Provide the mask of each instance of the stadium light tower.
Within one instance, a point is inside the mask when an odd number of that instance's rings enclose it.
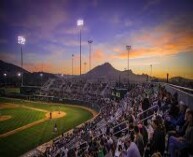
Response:
[[[127,45],[126,44],[126,49],[128,52],[128,85],[129,83],[129,52],[131,48],[131,46]]]
[[[21,46],[21,67],[23,70],[23,54],[22,45],[26,44],[25,43],[26,39],[22,36],[18,36],[18,44],[20,44]],[[21,73],[22,79],[21,86],[23,86],[23,72]]]
[[[86,75],[86,67],[87,63],[85,61],[84,64],[84,69]]]
[[[43,76],[43,73],[40,73],[41,83],[41,87],[43,84],[42,80]]]
[[[73,75],[73,66],[74,58],[74,54],[72,54],[72,77]]]
[[[6,82],[7,73],[4,73],[3,75],[5,80],[4,83],[6,87],[7,81]]]
[[[89,48],[89,72],[91,69],[91,45],[93,41],[92,40],[88,40]]]
[[[80,77],[81,75],[81,31],[82,27],[84,24],[84,23],[83,19],[79,19],[78,21],[77,19],[77,25],[80,29]]]
[[[150,66],[150,83],[152,79],[152,63]]]
[[[18,81],[18,85],[21,84],[20,81],[21,73],[19,72],[17,73]]]

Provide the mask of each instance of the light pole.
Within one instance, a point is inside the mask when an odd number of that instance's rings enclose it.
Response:
[[[3,75],[5,79],[4,84],[5,82],[5,87],[7,83],[6,79],[7,75],[5,72]]]
[[[152,79],[152,63],[150,66],[150,83]]]
[[[73,75],[73,66],[74,58],[74,54],[72,54],[72,77]]]
[[[19,83],[18,84],[19,87],[20,81],[21,73],[19,72],[17,74]]]
[[[91,69],[91,45],[93,41],[92,40],[88,40],[89,48],[89,72]]]
[[[81,27],[80,28],[80,77],[81,75],[81,31],[82,27],[84,24],[84,23],[83,19],[79,19],[78,21],[77,19],[77,26]]]
[[[20,44],[21,46],[21,62],[22,74],[21,72],[22,79],[21,86],[23,86],[23,54],[22,45],[26,44],[25,43],[26,39],[22,36],[18,36],[18,44]]]
[[[169,80],[169,73],[167,73],[167,84]]]
[[[131,48],[131,46],[127,45],[126,44],[126,48],[128,52],[128,86],[129,84],[129,80],[130,82],[129,77],[129,52]]]
[[[42,83],[43,73],[40,73],[41,83],[41,87],[42,85]]]
[[[86,74],[86,67],[87,63],[85,61],[84,64],[84,70]]]

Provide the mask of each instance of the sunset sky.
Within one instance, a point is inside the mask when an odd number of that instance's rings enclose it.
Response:
[[[17,35],[23,35],[26,39],[26,43],[23,47],[24,59],[24,68],[32,72],[37,71],[42,71],[54,73],[58,73],[71,74],[72,70],[72,54],[74,54],[74,74],[79,74],[79,29],[76,24],[78,18],[84,19],[84,25],[82,29],[82,73],[85,73],[85,68],[83,63],[86,62],[86,71],[89,71],[89,50],[88,39],[93,40],[92,47],[92,68],[103,63],[108,62],[117,69],[122,71],[127,68],[128,58],[128,53],[126,49],[126,45],[131,45],[130,56],[130,68],[134,73],[139,74],[145,73],[150,74],[150,65],[152,65],[152,75],[158,77],[166,78],[166,73],[169,73],[170,77],[177,76],[181,76],[193,79],[193,0],[0,0],[0,59],[7,62],[15,64],[20,66],[20,45],[17,44]]]

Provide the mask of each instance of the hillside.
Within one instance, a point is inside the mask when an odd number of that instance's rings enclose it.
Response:
[[[39,86],[43,84],[50,78],[55,78],[56,76],[55,74],[40,72],[35,72],[31,73],[24,69],[16,65],[10,63],[6,63],[6,62],[0,60],[0,85],[19,86],[20,86],[21,82],[21,79],[22,78],[18,77],[18,73],[19,73],[23,72],[24,74],[23,78],[24,82],[24,85],[35,86]],[[6,74],[6,76],[3,75]]]
[[[20,67],[16,65],[9,63],[3,62],[5,61],[0,60],[0,73],[1,77],[5,72],[8,76],[17,76],[17,73],[22,72],[27,73],[31,73],[27,71],[28,70],[23,69]]]
[[[128,79],[128,75],[131,82],[141,82],[146,81],[147,77],[146,75],[138,75],[134,74],[131,70],[127,71],[129,70],[124,71],[120,71],[116,69],[109,63],[105,63],[103,64],[98,66],[93,69],[87,73],[82,76],[88,79],[98,79],[107,80],[111,81],[116,80],[116,81],[120,79],[122,81],[127,81]]]

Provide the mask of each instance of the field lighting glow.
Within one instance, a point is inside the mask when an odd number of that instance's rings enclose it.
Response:
[[[18,36],[18,44],[20,44],[24,45],[26,40],[23,36]]]
[[[21,73],[16,74],[18,75],[19,78],[21,75]]]
[[[84,24],[84,23],[83,19],[79,19],[78,21],[77,19],[77,26],[83,26]]]

